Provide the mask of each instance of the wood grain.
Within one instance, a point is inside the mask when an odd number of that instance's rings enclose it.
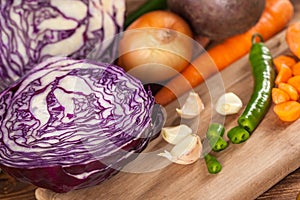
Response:
[[[5,173],[1,172],[3,173],[0,173],[0,199],[7,200],[34,200],[35,198],[34,192],[36,188],[35,186],[26,183],[22,183],[17,181],[16,180]]]
[[[298,169],[290,174],[274,186],[264,193],[255,200],[296,200],[297,196],[298,196],[298,200],[300,200],[300,168],[298,168]],[[36,200],[34,192],[36,188],[36,187],[28,184],[24,184],[25,187],[20,189],[20,187],[17,191],[6,194],[0,194],[0,199],[3,200]]]
[[[281,180],[281,181],[259,197],[258,196],[257,200],[271,200],[269,199],[276,200],[300,200],[300,169],[299,167],[298,169],[286,177],[285,179]],[[299,199],[297,199],[297,195],[298,197]]]

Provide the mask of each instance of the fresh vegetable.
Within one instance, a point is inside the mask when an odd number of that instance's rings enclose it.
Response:
[[[292,72],[294,76],[299,75],[300,75],[300,62],[297,62],[297,63],[292,66],[291,65]]]
[[[199,136],[195,134],[191,134],[186,137],[180,142],[175,145],[169,153],[166,149],[163,153],[158,154],[158,155],[166,158],[175,163],[185,165],[191,164],[195,162],[200,158],[202,151],[202,145]]]
[[[183,118],[189,119],[194,118],[200,115],[200,114],[204,109],[204,105],[198,93],[194,92],[190,92],[183,105],[182,104],[182,108],[176,108],[176,110],[179,116],[180,116]]]
[[[297,75],[292,77],[286,82],[289,84],[293,86],[298,92],[300,95],[300,75]]]
[[[224,150],[226,147],[227,149],[228,144],[223,138],[223,137],[225,130],[224,126],[222,124],[216,123],[211,123],[206,133],[206,136],[213,151],[218,152]]]
[[[279,119],[285,122],[291,122],[295,121],[300,118],[300,106],[299,102],[300,88],[300,76],[297,75],[300,68],[299,60],[297,60],[293,57],[288,56],[284,55],[279,55],[274,62],[278,72],[275,81],[277,87],[272,89],[272,98],[275,105],[273,109],[274,113],[279,117]],[[293,24],[286,30],[286,39],[290,50],[293,54],[298,52],[295,50],[299,44],[293,42],[300,42],[296,40],[297,36],[294,34],[297,32],[297,25]],[[300,29],[298,31],[300,34]]]
[[[119,171],[127,163],[136,157],[147,145],[150,140],[159,134],[164,118],[159,106],[154,104],[154,99],[150,91],[146,91],[140,81],[129,75],[117,66],[84,60],[75,60],[63,57],[54,57],[39,64],[17,82],[9,87],[0,94],[0,167],[11,175],[22,181],[30,182],[37,186],[50,189],[56,192],[65,192],[75,189],[83,188],[98,184],[106,180]]]
[[[254,80],[254,87],[249,101],[246,107],[241,115],[238,119],[238,123],[239,125],[229,130],[227,134],[228,137],[232,143],[237,144],[244,142],[249,138],[251,133],[255,130],[269,109],[272,101],[272,90],[274,86],[275,76],[275,71],[273,68],[273,59],[269,49],[264,45],[262,36],[259,34],[254,34],[252,37],[252,45],[249,56],[249,60],[251,65],[252,73]],[[257,42],[257,38],[259,39]]]
[[[244,142],[249,139],[250,135],[250,134],[247,130],[240,126],[236,126],[232,128],[227,132],[227,135],[230,140],[233,144],[239,144],[243,142]]]
[[[287,82],[289,78],[291,78],[293,74],[292,75],[292,71],[291,68],[286,65],[282,65],[280,68],[280,69],[275,79],[275,84],[277,85],[281,83],[285,83]]]
[[[116,57],[116,50],[117,45],[112,45],[109,51],[105,50],[113,43],[109,39],[122,30],[124,21],[125,5],[125,0],[80,1],[66,0],[61,1],[55,0],[48,1],[48,0],[31,1],[25,0],[0,0],[0,13],[0,76],[2,84],[8,85],[22,76],[30,70],[33,66],[50,57],[55,56],[67,56],[78,59],[90,57],[97,60],[112,62]],[[94,50],[98,54],[93,54]]]
[[[279,88],[277,89],[280,89],[286,92],[289,96],[291,100],[297,101],[299,99],[299,95],[297,91],[292,85],[285,83],[279,83],[277,87]]]
[[[208,50],[206,54],[202,54],[198,57],[179,75],[175,77],[166,84],[164,86],[161,90],[157,92],[155,96],[156,102],[162,105],[166,105],[192,88],[197,86],[210,76],[225,68],[249,52],[251,48],[251,38],[254,33],[260,33],[265,40],[270,38],[284,28],[291,19],[293,15],[293,4],[288,0],[266,0],[266,7],[259,21],[255,26],[245,33],[230,38]]]
[[[291,24],[290,23],[286,31],[286,41],[288,45],[290,50],[293,54],[299,58],[300,58],[300,45],[299,47],[300,41],[300,22],[295,22]]]
[[[273,88],[272,91],[272,101],[276,104],[277,104],[289,101],[290,99],[290,97],[288,93],[281,89],[277,88]]]
[[[252,72],[254,80],[254,87],[253,92],[249,101],[243,113],[238,119],[238,124],[251,134],[261,121],[267,112],[271,104],[271,93],[274,86],[275,74],[273,67],[273,62],[271,53],[269,49],[265,46],[263,42],[263,38],[258,34],[254,34],[252,38],[252,47],[249,56],[249,60],[252,68]],[[257,36],[261,40],[257,43],[256,41]]]
[[[300,118],[300,103],[296,101],[288,101],[283,103],[277,104],[274,106],[273,110],[277,116],[278,116],[280,120],[287,122],[291,122],[295,121]]]
[[[218,173],[222,170],[222,166],[218,160],[213,156],[209,154],[206,154],[204,157],[207,168],[209,173],[213,174],[217,174]]]
[[[243,104],[240,98],[235,94],[231,92],[228,92],[219,97],[219,98],[216,104],[216,110],[219,114],[223,115],[227,115],[234,114],[238,113],[241,108],[242,108]]]
[[[202,1],[196,0],[183,1],[181,0],[168,0],[168,6],[170,10],[180,15],[188,21],[192,27],[195,33],[206,36],[210,38],[215,40],[219,40],[227,38],[234,35],[240,34],[248,30],[256,24],[260,17],[264,9],[266,0],[200,0]]]
[[[124,33],[121,39],[119,47],[119,65],[124,68],[127,72],[141,80],[145,83],[155,83],[164,81],[176,75],[188,65],[192,55],[192,49],[193,43],[191,30],[189,26],[182,18],[175,14],[167,11],[153,11],[145,14],[140,17],[131,24]]]
[[[151,11],[158,10],[163,10],[167,8],[167,0],[148,0],[134,11],[128,14],[125,19],[124,25],[125,29],[133,22],[138,19],[138,18],[144,14],[145,14]]]
[[[188,126],[184,124],[181,124],[176,126],[170,127],[163,127],[161,131],[162,138],[167,142],[171,144],[175,145],[182,141],[184,138],[193,133],[192,129]]]
[[[296,64],[296,60],[290,56],[284,55],[280,55],[276,57],[273,60],[274,65],[278,73],[280,71],[281,67],[281,66],[285,65],[286,66],[291,67]]]

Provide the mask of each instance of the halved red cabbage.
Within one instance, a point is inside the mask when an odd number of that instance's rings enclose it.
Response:
[[[125,0],[27,0],[0,0],[0,77],[3,84],[8,85],[22,76],[35,65],[48,58],[54,56],[67,56],[78,59],[82,59],[87,58],[89,53],[96,48],[99,53],[95,59],[100,58],[102,62],[111,62],[104,60],[104,53],[107,60],[116,57],[116,45],[111,45],[110,37],[112,37],[123,29],[124,16],[125,10]]]
[[[150,140],[157,136],[164,122],[164,117],[159,106],[155,102],[150,90],[146,91],[140,81],[127,74],[119,67],[109,64],[85,60],[75,60],[63,57],[54,57],[45,61],[38,65],[25,76],[5,90],[0,95],[0,167],[11,175],[22,181],[27,181],[37,186],[42,187],[58,192],[65,192],[98,184],[115,174],[126,164],[138,156],[138,153],[144,150]]]

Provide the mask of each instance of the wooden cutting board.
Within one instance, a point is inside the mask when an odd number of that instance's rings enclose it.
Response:
[[[155,139],[141,156],[138,161],[106,182],[96,186],[63,194],[59,194],[40,188],[36,189],[36,196],[38,200],[123,200],[138,200],[143,199],[152,200],[179,200],[186,199],[191,200],[195,199],[240,200],[254,199],[274,185],[291,172],[300,167],[300,120],[293,123],[283,123],[274,114],[271,107],[267,115],[248,141],[242,144],[229,146],[225,151],[214,154],[223,165],[222,171],[216,175],[212,175],[207,172],[203,158],[191,165],[184,166],[170,163],[155,154],[170,148],[161,137]],[[224,70],[220,74],[224,82],[225,90],[236,93],[246,105],[250,97],[252,89],[253,81],[247,55]],[[206,108],[202,115],[200,120],[185,122],[197,127],[199,135],[203,138],[206,129],[212,119],[211,112],[210,94],[207,89],[212,87],[215,76],[210,79],[209,85],[203,84],[196,88],[204,102]],[[283,31],[266,43],[271,50],[274,57],[280,54],[289,54],[285,39],[285,32]],[[165,107],[167,114],[166,126],[178,124],[180,120],[175,111],[178,102],[174,102]],[[238,114],[224,118],[224,125],[227,130],[236,125]],[[300,2],[295,5],[296,13],[293,21],[300,20]]]

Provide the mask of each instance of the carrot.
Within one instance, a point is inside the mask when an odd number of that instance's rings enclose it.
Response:
[[[291,100],[297,101],[299,99],[299,95],[297,91],[292,85],[285,83],[279,83],[278,85],[278,89],[280,89],[286,92],[289,96]]]
[[[283,83],[288,81],[292,76],[292,72],[291,68],[284,64],[280,67],[280,69],[277,75],[275,80],[275,84],[278,85],[279,83]]]
[[[260,19],[256,25],[245,33],[228,38],[223,42],[208,50],[207,53],[202,54],[195,59],[188,67],[177,76],[171,79],[155,96],[156,102],[162,105],[165,105],[169,103],[186,92],[197,86],[210,76],[225,68],[240,58],[248,53],[251,47],[251,38],[254,33],[260,33],[266,41],[267,40],[284,28],[291,19],[294,11],[292,3],[288,0],[267,0],[265,9]]]
[[[278,88],[273,88],[272,91],[272,99],[275,105],[276,104],[277,104],[289,101],[290,99],[290,98],[289,94],[282,90]]]
[[[277,71],[279,72],[282,65],[287,65],[285,66],[291,67],[296,64],[296,60],[293,58],[289,56],[285,55],[280,55],[276,57],[273,60],[273,62]]]
[[[276,104],[273,109],[273,110],[279,118],[283,121],[288,122],[292,122],[298,119],[299,119],[300,115],[300,103],[296,101],[289,101],[280,104]]]
[[[294,76],[290,78],[287,82],[289,84],[293,86],[298,92],[299,95],[300,93],[300,75],[296,75],[298,76]]]
[[[293,75],[296,76],[296,75],[300,75],[300,62],[297,62],[296,64],[291,67]]]
[[[299,58],[300,58],[300,26],[300,22],[295,22],[291,24],[290,24],[287,29],[286,32],[286,41],[291,52]]]

